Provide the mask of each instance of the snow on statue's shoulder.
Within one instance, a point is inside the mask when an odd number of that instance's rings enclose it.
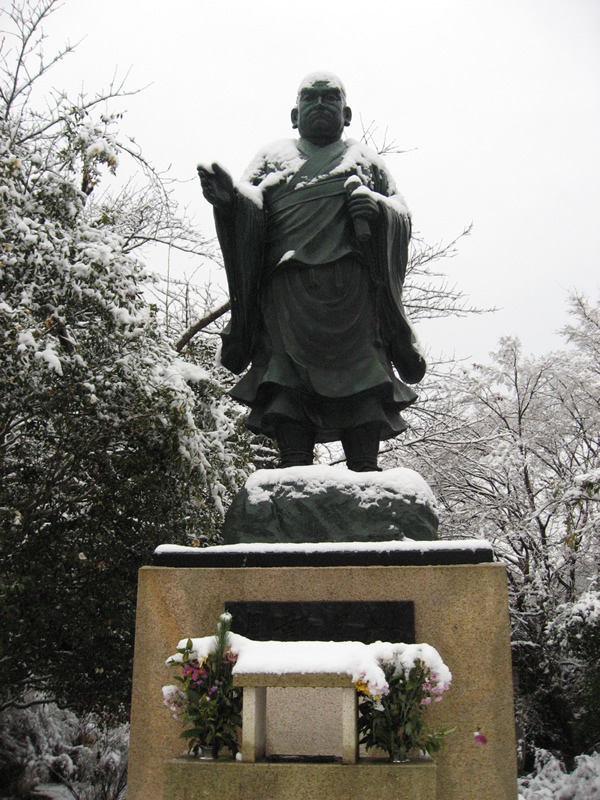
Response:
[[[346,149],[342,162],[330,173],[351,174],[361,176],[361,174],[368,184],[372,166],[376,166],[379,171],[385,175],[388,186],[388,196],[379,195],[378,198],[402,216],[410,217],[411,213],[406,201],[397,188],[395,181],[384,160],[380,155],[363,143],[349,138],[345,141]]]
[[[237,186],[239,192],[258,204],[262,206],[262,194],[267,188],[291,177],[301,166],[304,160],[298,149],[296,139],[279,139],[265,146],[258,151],[243,174]]]

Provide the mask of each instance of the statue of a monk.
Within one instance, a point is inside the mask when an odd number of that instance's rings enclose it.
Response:
[[[233,397],[251,408],[247,423],[250,430],[275,438],[281,452],[281,467],[312,464],[314,443],[341,440],[349,469],[357,471],[377,470],[379,443],[407,429],[400,412],[415,401],[416,395],[406,384],[420,382],[427,369],[401,302],[411,228],[409,212],[381,158],[362,144],[341,137],[352,116],[341,80],[329,73],[312,73],[301,84],[291,118],[301,137],[277,142],[259,152],[236,187],[228,173],[217,164],[198,168],[204,195],[214,207],[217,231],[225,262],[231,301],[231,320],[222,334],[221,364],[238,375],[251,366],[231,391]]]

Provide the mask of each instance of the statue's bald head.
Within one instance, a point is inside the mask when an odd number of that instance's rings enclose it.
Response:
[[[346,92],[344,84],[338,76],[331,72],[325,71],[315,71],[307,75],[301,82],[298,88],[296,103],[298,103],[301,93],[303,89],[311,88],[316,84],[325,85],[339,90],[342,96],[344,103],[346,102]]]
[[[328,144],[340,139],[345,125],[349,125],[352,117],[351,109],[346,105],[346,91],[342,82],[334,73],[320,71],[312,73],[305,77],[298,87],[297,104],[291,111],[292,126],[298,129],[302,137],[320,146]]]

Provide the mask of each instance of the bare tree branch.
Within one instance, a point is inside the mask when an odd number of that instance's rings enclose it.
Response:
[[[179,339],[175,346],[179,353],[194,336],[228,311],[230,310],[230,300],[223,304],[223,305],[206,315],[187,330],[185,334]]]

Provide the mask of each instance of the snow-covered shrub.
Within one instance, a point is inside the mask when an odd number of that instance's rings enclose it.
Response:
[[[57,97],[55,108],[41,115],[29,109],[29,93],[18,94],[24,55],[17,48],[16,65],[10,65],[10,52],[0,58],[0,212],[0,707],[35,687],[83,710],[108,706],[117,711],[128,702],[137,572],[160,541],[213,540],[219,531],[225,505],[246,477],[246,457],[238,415],[211,374],[176,354],[143,294],[148,275],[132,252],[118,221],[124,210],[90,209],[88,199],[104,168],[115,169],[120,153],[111,115],[95,114],[96,102]],[[28,37],[54,3],[46,1],[24,25]]]
[[[56,705],[40,703],[24,708],[9,708],[0,714],[0,784],[5,792],[25,797],[40,783],[50,780],[49,761],[58,756],[72,740],[78,724],[76,716],[72,712],[60,710]],[[26,702],[34,703],[41,698],[28,696]]]
[[[110,725],[95,714],[81,720],[73,744],[53,759],[48,759],[48,766],[55,781],[64,785],[75,800],[124,800],[126,794],[129,732],[127,724]]]
[[[555,659],[558,669],[555,678],[564,702],[569,704],[574,711],[571,725],[574,752],[585,752],[600,745],[600,592],[590,590],[571,603],[564,603],[558,607],[555,619],[547,626],[548,644],[555,654]]]
[[[121,800],[125,794],[128,744],[128,725],[114,724],[98,715],[87,715],[80,719],[71,712],[60,709],[53,703],[40,703],[26,708],[11,708],[2,712],[0,730],[0,783],[3,791],[13,797],[24,798],[32,796],[36,788],[43,784],[57,783],[64,785],[75,800]],[[30,696],[29,701],[36,700]]]
[[[572,773],[566,773],[563,764],[555,757],[545,750],[536,751],[535,769],[533,773],[524,777],[519,780],[519,800],[600,800],[600,753],[589,756],[583,755],[576,758],[576,767]]]

